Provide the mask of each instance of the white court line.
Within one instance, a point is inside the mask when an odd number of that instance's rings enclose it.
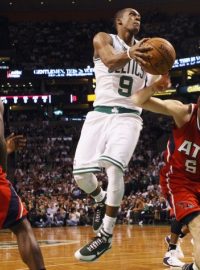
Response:
[[[67,259],[72,256],[65,256],[63,257],[45,257],[45,261],[49,260],[49,261],[57,259]],[[3,263],[9,264],[8,263],[20,262],[23,260],[19,259],[18,260],[14,260],[4,261]],[[1,263],[0,261],[0,266],[2,263],[2,261]]]
[[[77,240],[39,240],[38,242],[40,247],[50,247],[61,246],[75,244],[80,243],[81,242]],[[0,245],[0,251],[1,249],[3,250],[7,250],[18,249],[17,242],[15,241],[4,241],[6,242],[1,242]],[[40,243],[40,241],[45,241],[49,243]],[[16,244],[12,246],[8,244]],[[3,245],[4,244],[6,243],[6,245]],[[52,243],[50,242],[52,241]],[[3,246],[1,246],[2,244]]]
[[[61,264],[49,265],[45,265],[46,268],[57,266],[62,266],[66,265],[66,266],[70,265],[74,265],[77,263],[64,263],[66,264]],[[18,270],[28,270],[28,268],[18,268],[20,269],[15,269]]]
[[[64,266],[64,265],[68,266],[71,265],[69,266],[76,265],[79,263],[84,263],[84,262],[79,261],[72,263],[57,264],[45,265],[46,268],[58,266]],[[15,269],[18,270],[28,270],[28,268],[17,268],[19,269]],[[96,264],[97,263],[99,263],[99,261],[95,261]],[[90,262],[89,263],[90,264],[95,262]],[[87,263],[86,261],[85,264],[88,264],[88,261]]]

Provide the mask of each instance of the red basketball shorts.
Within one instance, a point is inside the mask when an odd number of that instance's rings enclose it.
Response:
[[[195,182],[183,177],[177,177],[173,175],[167,174],[166,175],[162,174],[160,176],[160,182],[163,194],[164,194],[165,198],[169,201],[170,205],[173,209],[174,214],[177,220],[179,221],[190,214],[194,212],[200,211],[200,182]]]
[[[0,178],[0,229],[3,228],[8,228],[15,224],[18,221],[27,215],[27,211],[24,206],[21,200],[15,191],[11,183],[5,178]]]

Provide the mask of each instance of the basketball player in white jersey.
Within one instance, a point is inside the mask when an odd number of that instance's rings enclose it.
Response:
[[[111,247],[112,237],[118,211],[124,192],[124,183],[123,176],[124,170],[127,166],[135,148],[142,128],[141,109],[133,104],[131,99],[131,95],[148,85],[153,83],[156,78],[152,75],[146,73],[141,67],[148,64],[149,54],[152,48],[140,46],[146,39],[139,42],[135,39],[135,35],[139,32],[141,16],[137,11],[131,8],[126,8],[116,13],[115,20],[115,24],[118,35],[109,34],[102,32],[98,33],[94,38],[93,42],[94,48],[94,59],[96,82],[94,110],[88,113],[75,154],[73,171],[75,180],[79,187],[94,198],[97,203],[97,206],[93,222],[93,228],[97,235],[93,240],[74,253],[76,258],[83,261],[91,261],[95,260]],[[105,168],[108,179],[108,187],[106,192],[101,189],[94,173],[101,171],[101,168]]]

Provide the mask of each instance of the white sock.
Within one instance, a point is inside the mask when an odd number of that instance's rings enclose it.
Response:
[[[109,216],[105,214],[103,221],[103,227],[104,231],[110,234],[113,234],[113,232],[116,221],[117,218],[114,218]]]
[[[93,197],[97,203],[101,202],[101,200],[102,202],[105,197],[106,193],[101,187],[101,190],[99,194],[95,196],[93,196]]]
[[[193,263],[193,270],[199,270],[199,268],[197,267],[195,263]]]

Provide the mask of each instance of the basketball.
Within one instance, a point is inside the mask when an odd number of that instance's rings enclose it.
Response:
[[[150,46],[153,48],[149,53],[153,57],[149,59],[149,61],[150,65],[146,66],[143,66],[143,69],[147,72],[154,75],[162,75],[168,73],[168,72],[172,67],[176,58],[176,53],[174,48],[172,44],[168,41],[166,39],[155,37],[156,38],[151,38],[142,44],[142,46]]]

